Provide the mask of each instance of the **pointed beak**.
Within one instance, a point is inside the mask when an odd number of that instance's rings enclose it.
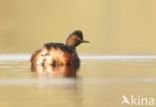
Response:
[[[90,42],[86,40],[83,40],[80,42],[85,43],[90,43]]]

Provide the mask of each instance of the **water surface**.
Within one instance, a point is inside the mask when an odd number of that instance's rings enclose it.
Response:
[[[39,76],[34,72],[31,71],[31,67],[29,61],[30,56],[21,54],[17,55],[10,55],[4,54],[6,55],[0,55],[0,93],[1,91],[0,100],[0,107],[116,107],[129,107],[130,105],[125,104],[121,104],[122,99],[122,95],[130,96],[131,95],[145,97],[152,97],[156,99],[155,91],[156,89],[156,56],[106,56],[108,55],[102,56],[81,56],[82,62],[81,67],[77,73],[75,77],[70,78],[66,77],[60,77],[48,76],[44,74]]]

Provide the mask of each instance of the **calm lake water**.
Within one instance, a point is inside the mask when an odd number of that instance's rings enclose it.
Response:
[[[71,77],[65,76],[61,74],[57,74],[49,72],[32,72],[29,60],[29,55],[0,55],[0,107],[128,107],[131,105],[125,104],[121,104],[122,100],[123,100],[122,96],[124,95],[130,98],[130,96],[139,97],[143,97],[152,98],[156,99],[156,93],[155,95],[156,85],[156,56],[81,56],[82,61],[81,66],[75,77]],[[66,68],[60,68],[61,73]],[[54,72],[54,68],[52,72]]]

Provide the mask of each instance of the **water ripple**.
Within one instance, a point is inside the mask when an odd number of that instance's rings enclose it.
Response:
[[[86,60],[93,61],[149,61],[153,60],[151,61],[156,61],[156,56],[154,55],[80,55],[80,58],[83,60],[88,61]],[[0,61],[23,61],[30,60],[31,56],[31,54],[0,54]]]

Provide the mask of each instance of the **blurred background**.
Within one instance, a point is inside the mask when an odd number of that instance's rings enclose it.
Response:
[[[44,43],[49,42],[64,42],[68,35],[74,30],[79,29],[84,32],[84,38],[90,41],[92,43],[81,45],[78,49],[79,53],[84,54],[90,55],[99,54],[140,54],[156,54],[156,4],[156,0],[0,0],[0,53],[31,53],[35,50],[41,47]]]

